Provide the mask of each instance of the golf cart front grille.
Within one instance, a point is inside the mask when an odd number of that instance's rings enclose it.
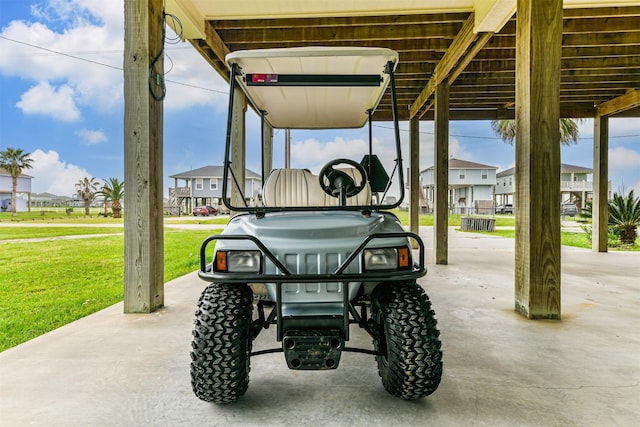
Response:
[[[399,232],[395,233],[377,233],[364,238],[360,245],[343,260],[338,257],[336,270],[330,271],[336,263],[326,263],[324,269],[318,269],[318,273],[309,271],[298,273],[299,269],[287,268],[256,236],[246,235],[213,235],[204,240],[200,249],[200,270],[198,274],[201,279],[211,282],[242,283],[250,283],[257,282],[266,283],[270,282],[279,283],[306,283],[321,282],[337,283],[375,281],[382,281],[389,279],[397,281],[417,279],[425,275],[427,271],[424,264],[424,244],[418,235],[410,232]],[[411,269],[403,271],[380,271],[362,272],[356,260],[372,240],[394,239],[399,237],[411,239],[418,243],[419,249],[418,263],[414,263]],[[260,274],[243,272],[237,273],[226,273],[214,271],[206,255],[208,245],[217,240],[238,240],[251,241],[261,252],[266,261],[270,262],[275,268],[267,267],[266,272]],[[295,265],[299,265],[299,258],[295,258]],[[294,265],[293,260],[290,267]]]

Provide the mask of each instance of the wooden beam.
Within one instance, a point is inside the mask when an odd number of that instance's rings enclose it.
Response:
[[[563,46],[568,47],[586,47],[590,46],[597,47],[601,47],[621,45],[636,45],[640,39],[640,31],[631,31],[619,33],[599,32],[595,31],[588,33],[581,33],[567,34],[563,36]],[[515,33],[500,32],[495,35],[487,45],[487,49],[507,49],[515,47]]]
[[[622,7],[593,7],[574,9],[563,9],[563,18],[576,18],[581,17],[585,18],[592,17],[594,18],[599,17],[601,18],[606,17],[616,17],[633,16],[637,17],[640,16],[640,6],[626,6]]]
[[[551,190],[560,187],[559,91],[560,87],[560,59],[562,32],[562,0],[517,0],[517,19],[516,120],[518,124],[516,135],[516,172],[515,215],[516,219],[515,288],[515,310],[528,318],[561,319],[560,287],[561,283],[560,242],[560,192]]]
[[[218,73],[225,81],[229,82],[229,70],[224,62],[224,59],[221,60],[207,43],[205,40],[199,39],[194,40],[189,40],[192,45],[201,55]]]
[[[614,33],[632,31],[638,31],[638,20],[637,16],[623,16],[621,17],[617,17],[571,18],[564,19],[563,28],[563,34],[582,33],[607,32]]]
[[[633,108],[640,106],[640,90],[629,90],[627,93],[602,104],[597,107],[597,114],[600,116],[607,116],[614,115]]]
[[[252,44],[252,48],[260,48],[262,49],[271,48],[302,47],[307,46],[344,46],[367,47],[378,47],[382,46],[399,52],[401,62],[404,58],[403,52],[418,51],[426,50],[444,53],[451,43],[451,40],[447,38],[421,38],[419,39],[408,39],[386,40],[382,43],[378,40],[369,40],[365,39],[357,40],[346,40],[336,39],[328,40],[282,41],[263,41]],[[228,43],[227,46],[233,51],[246,48],[243,44]]]
[[[450,86],[456,79],[466,68],[483,47],[492,37],[493,33],[473,33],[474,20],[472,14],[469,19],[465,24],[458,35],[434,70],[434,74],[411,106],[409,114],[411,118],[415,116],[422,117],[430,107],[427,103],[428,100],[434,92],[437,85],[446,79]]]
[[[409,156],[410,160],[409,177],[409,192],[410,196],[409,205],[409,230],[414,233],[419,234],[419,228],[420,194],[421,189],[420,185],[419,144],[419,119],[416,116],[409,121]],[[413,247],[417,250],[417,244]]]
[[[124,179],[126,186],[124,197],[124,312],[129,313],[148,313],[162,307],[164,303],[163,199],[163,116],[162,88],[153,81],[149,82],[150,69],[153,77],[164,75],[162,51],[164,41],[162,36],[163,14],[163,0],[126,0],[125,9],[124,92],[125,97],[124,120]]]
[[[376,16],[342,16],[307,18],[285,18],[263,19],[242,19],[210,20],[211,24],[216,28],[220,30],[243,30],[249,28],[267,28],[279,30],[283,28],[310,27],[349,27],[361,25],[423,25],[429,23],[436,24],[456,22],[462,24],[468,17],[469,13],[465,12],[463,13],[444,13],[422,14],[413,14],[399,15],[391,14]]]
[[[225,56],[231,52],[231,51],[215,29],[214,29],[208,21],[205,25],[206,43],[212,50],[217,58],[225,65]],[[226,76],[225,80],[229,82],[228,72],[226,72]],[[218,70],[219,72],[222,70]]]
[[[449,190],[448,186],[449,126],[449,108],[448,104],[449,88],[448,82],[445,80],[437,86],[435,94],[435,121],[434,125],[435,131],[434,154],[434,181],[435,185],[434,192],[434,263],[444,265],[448,264],[448,197]]]
[[[462,58],[456,66],[451,72],[448,78],[450,84],[457,79],[457,78],[466,68],[472,60],[474,60],[477,55],[487,42],[492,38],[494,33],[485,32],[487,33],[481,33],[473,45],[462,57]]]
[[[468,49],[478,36],[473,30],[475,21],[473,13],[467,20],[441,60],[435,68],[433,75],[425,87],[412,105],[410,111],[410,117],[416,117],[428,99],[434,93],[437,86],[446,79],[451,71],[465,54]]]
[[[608,116],[595,116],[594,123],[594,145],[593,168],[592,233],[592,250],[598,252],[608,252],[608,198],[609,200],[608,188]]]
[[[240,30],[220,30],[219,34],[227,44],[250,44],[262,42],[305,42],[309,40],[318,41],[347,40],[377,40],[381,41],[403,39],[454,38],[460,30],[461,24],[457,22],[446,22],[444,23],[428,23],[420,25],[406,26],[397,26],[392,24],[380,25],[370,25],[366,23],[358,25],[335,27],[316,27],[312,25],[303,27],[274,29],[248,27]]]

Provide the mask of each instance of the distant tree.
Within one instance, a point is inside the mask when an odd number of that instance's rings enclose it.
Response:
[[[579,133],[578,124],[576,120],[568,118],[561,118],[559,122],[560,138],[560,144],[567,146],[577,143]],[[511,145],[515,142],[516,132],[516,125],[515,120],[492,120],[491,123],[492,128],[497,135],[505,142]]]
[[[608,201],[608,223],[609,235],[623,243],[629,245],[634,245],[637,238],[637,228],[640,227],[640,197],[636,197],[633,189],[625,196],[616,192],[612,199]],[[592,206],[591,202],[587,202],[585,208],[582,209],[581,216],[589,220],[592,220]],[[582,228],[588,233],[591,233],[591,225]]]
[[[109,200],[113,203],[111,207],[113,214],[113,218],[121,218],[121,213],[122,207],[120,201],[124,194],[124,181],[120,181],[116,178],[109,178],[109,180],[103,187],[100,193],[104,196],[106,204]]]
[[[627,196],[615,193],[612,200],[609,203],[608,209],[609,219],[609,223],[613,228],[614,232],[619,236],[620,240],[623,244],[633,245],[638,236],[637,233],[637,227],[640,226],[640,197],[635,197],[634,190],[630,190]]]
[[[88,216],[90,215],[90,205],[92,201],[95,197],[99,190],[99,183],[94,177],[90,178],[84,177],[75,184],[76,191],[80,198],[84,201],[85,209],[85,215]]]
[[[6,150],[0,152],[0,167],[6,170],[11,175],[12,179],[11,206],[11,210],[12,216],[16,216],[16,204],[17,182],[18,177],[21,175],[23,170],[32,168],[33,159],[30,158],[30,153],[25,153],[22,149],[8,148]]]

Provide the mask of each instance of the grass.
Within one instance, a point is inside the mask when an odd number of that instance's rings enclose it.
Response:
[[[123,257],[124,245],[122,231],[118,236],[94,237],[72,240],[50,240],[38,242],[22,242],[0,243],[0,321],[0,352],[116,303],[122,300],[124,287],[123,274],[124,264]],[[200,244],[212,231],[175,230],[167,229],[165,233],[165,282],[198,269]],[[60,229],[43,232],[49,236],[60,236]],[[94,231],[87,227],[84,234]],[[2,228],[3,233],[11,228]],[[118,231],[110,228],[111,233]]]
[[[512,216],[500,216],[495,216],[496,226],[515,226],[515,218]],[[421,214],[419,217],[419,226],[434,226],[434,218],[433,214]],[[409,215],[408,211],[394,210],[393,212],[398,218],[403,225],[408,225],[409,219]],[[461,218],[466,215],[450,214],[448,222],[450,226],[459,227],[461,223]]]
[[[123,234],[123,229],[108,227],[75,227],[71,226],[67,227],[36,227],[23,226],[19,227],[0,227],[0,240],[25,239],[51,238],[69,236],[97,234]]]
[[[202,218],[197,220],[187,219],[180,219],[180,217],[170,217],[173,218],[169,220],[165,217],[165,224],[205,224],[226,225],[229,221],[229,216],[223,217],[200,217]]]
[[[568,246],[591,249],[591,241],[586,234],[573,232],[561,232],[561,245]],[[464,231],[471,233],[477,233],[510,238],[515,238],[515,230],[511,229],[494,230],[494,232],[476,231]],[[636,251],[640,251],[640,236],[636,241],[634,247],[615,247],[609,249],[617,250]]]
[[[9,212],[0,212],[0,221],[16,222],[17,221],[46,221],[62,219],[80,219],[87,218],[84,213],[84,208],[74,208],[70,214],[66,213],[65,208],[51,208],[47,207],[41,208],[33,206],[31,212],[18,212],[15,217]],[[94,218],[110,219],[99,216],[99,214],[103,213],[105,209],[99,208],[92,208],[90,211],[90,218]]]

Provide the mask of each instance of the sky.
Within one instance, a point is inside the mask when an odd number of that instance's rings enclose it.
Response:
[[[87,176],[103,180],[113,177],[124,180],[124,103],[123,88],[124,0],[0,0],[0,151],[19,147],[32,156],[33,168],[25,172],[32,177],[32,192],[71,196],[75,191],[75,183]],[[165,198],[174,182],[170,175],[209,165],[221,165],[223,160],[228,98],[228,85],[189,44],[177,40],[172,32],[168,30],[165,63],[167,93],[164,103],[164,178]],[[344,156],[359,160],[368,143],[368,128],[348,131],[313,133],[309,131],[291,131],[291,164],[317,172],[326,161]],[[493,134],[489,121],[451,121],[449,155],[459,159],[495,166],[500,171],[515,166],[515,149]],[[640,195],[640,119],[613,119],[609,120],[609,177],[613,192],[634,190]],[[593,119],[579,122],[580,136],[577,144],[560,149],[562,163],[592,168],[593,155]],[[390,171],[394,153],[392,123],[374,123],[374,148]],[[425,121],[420,124],[420,168],[425,169],[433,165],[433,122]],[[260,144],[260,120],[251,112],[247,116],[247,145]],[[284,166],[284,131],[276,130],[274,137],[274,167]],[[408,166],[408,122],[400,123],[405,167]],[[260,157],[248,148],[247,168],[260,172]]]

